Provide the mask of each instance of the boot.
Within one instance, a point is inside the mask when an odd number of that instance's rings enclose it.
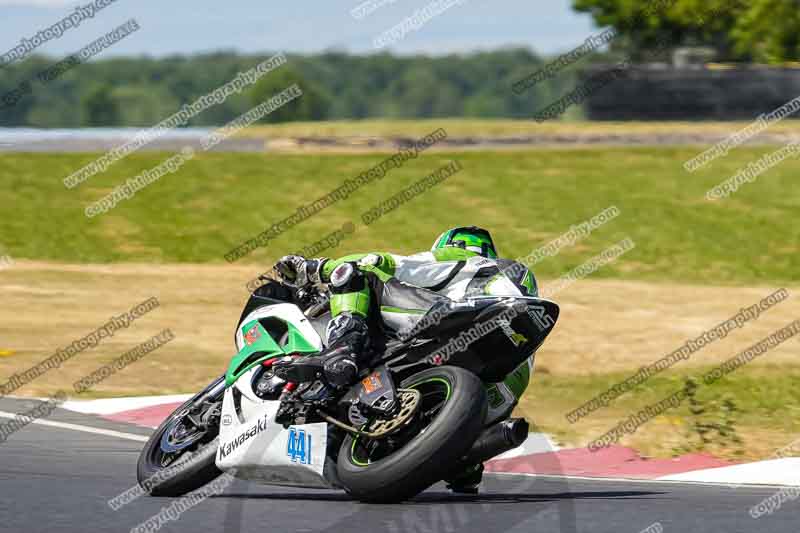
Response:
[[[364,318],[350,313],[344,313],[331,320],[327,329],[328,342],[329,348],[323,352],[322,357],[324,372],[327,381],[336,388],[344,388],[356,382],[364,360],[369,338],[369,330]]]
[[[483,464],[478,464],[467,468],[461,473],[450,479],[446,480],[447,486],[453,493],[460,494],[467,494],[474,495],[478,494],[478,488],[482,480],[482,476],[484,469]]]
[[[275,365],[275,374],[285,380],[297,383],[302,383],[322,378],[330,385],[338,389],[344,388],[356,382],[361,368],[359,362],[363,355],[367,343],[368,329],[363,318],[355,315],[343,314],[332,320],[328,327],[329,347],[317,356],[312,356],[299,358],[287,364],[279,363]]]

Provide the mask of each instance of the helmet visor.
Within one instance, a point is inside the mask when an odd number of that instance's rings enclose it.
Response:
[[[488,232],[460,230],[460,229],[455,231],[450,239],[448,244],[458,246],[485,256],[491,258],[497,257],[493,242]]]

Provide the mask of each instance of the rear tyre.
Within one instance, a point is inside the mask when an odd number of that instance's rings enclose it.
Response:
[[[450,474],[458,467],[460,458],[467,452],[482,431],[487,407],[486,392],[480,379],[469,371],[456,367],[444,366],[426,370],[412,376],[401,382],[401,387],[420,390],[422,403],[411,427],[387,438],[375,440],[347,435],[341,446],[337,463],[337,473],[342,484],[347,492],[361,501],[375,503],[391,503],[409,499]]]
[[[137,480],[145,491],[154,496],[180,496],[203,486],[223,473],[215,465],[216,452],[218,446],[219,420],[214,421],[212,410],[217,406],[221,407],[222,396],[200,403],[201,398],[210,390],[219,386],[224,376],[176,409],[153,433],[140,454],[137,467]],[[191,413],[196,419],[198,411],[210,416],[208,428],[200,429],[194,426],[194,432],[186,414]]]

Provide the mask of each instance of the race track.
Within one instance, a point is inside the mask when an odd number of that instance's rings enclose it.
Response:
[[[482,494],[477,497],[455,497],[438,485],[404,505],[370,506],[353,501],[343,492],[260,486],[236,480],[221,495],[212,497],[185,511],[177,519],[161,524],[160,531],[292,532],[343,531],[376,532],[546,532],[637,533],[658,521],[665,532],[779,532],[796,530],[796,512],[791,501],[774,513],[754,521],[748,514],[750,507],[775,492],[776,488],[737,488],[695,484],[541,478],[502,474],[486,476]],[[9,437],[0,447],[0,532],[127,532],[171,504],[174,499],[142,497],[113,512],[107,500],[134,486],[137,456],[149,429],[58,409],[40,423],[32,423]],[[38,402],[5,398],[0,401],[0,410],[8,421],[9,413],[26,412]]]

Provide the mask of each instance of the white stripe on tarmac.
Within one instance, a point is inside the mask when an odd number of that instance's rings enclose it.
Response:
[[[95,414],[102,415],[115,414],[124,411],[174,403],[183,403],[194,395],[192,394],[182,394],[180,395],[154,396],[132,397],[112,398],[89,400],[68,400],[60,405],[61,408],[86,414]]]
[[[767,460],[708,469],[696,470],[667,476],[660,478],[672,481],[689,481],[734,484],[754,483],[777,486],[800,486],[800,458],[794,457]]]
[[[134,434],[102,429],[82,425],[38,419],[34,419],[31,423],[55,428],[73,430],[88,433],[115,437],[140,442],[145,442],[150,438],[140,435]],[[16,418],[18,414],[0,411],[0,418]]]
[[[753,482],[737,483],[710,481],[690,481],[661,478],[606,477],[594,476],[539,474],[506,472],[485,472],[486,475],[514,476],[533,477],[544,480],[559,481],[593,481],[643,484],[697,486],[720,487],[734,489],[741,487],[752,489],[773,488],[780,488],[793,486],[777,483],[767,483]]]

